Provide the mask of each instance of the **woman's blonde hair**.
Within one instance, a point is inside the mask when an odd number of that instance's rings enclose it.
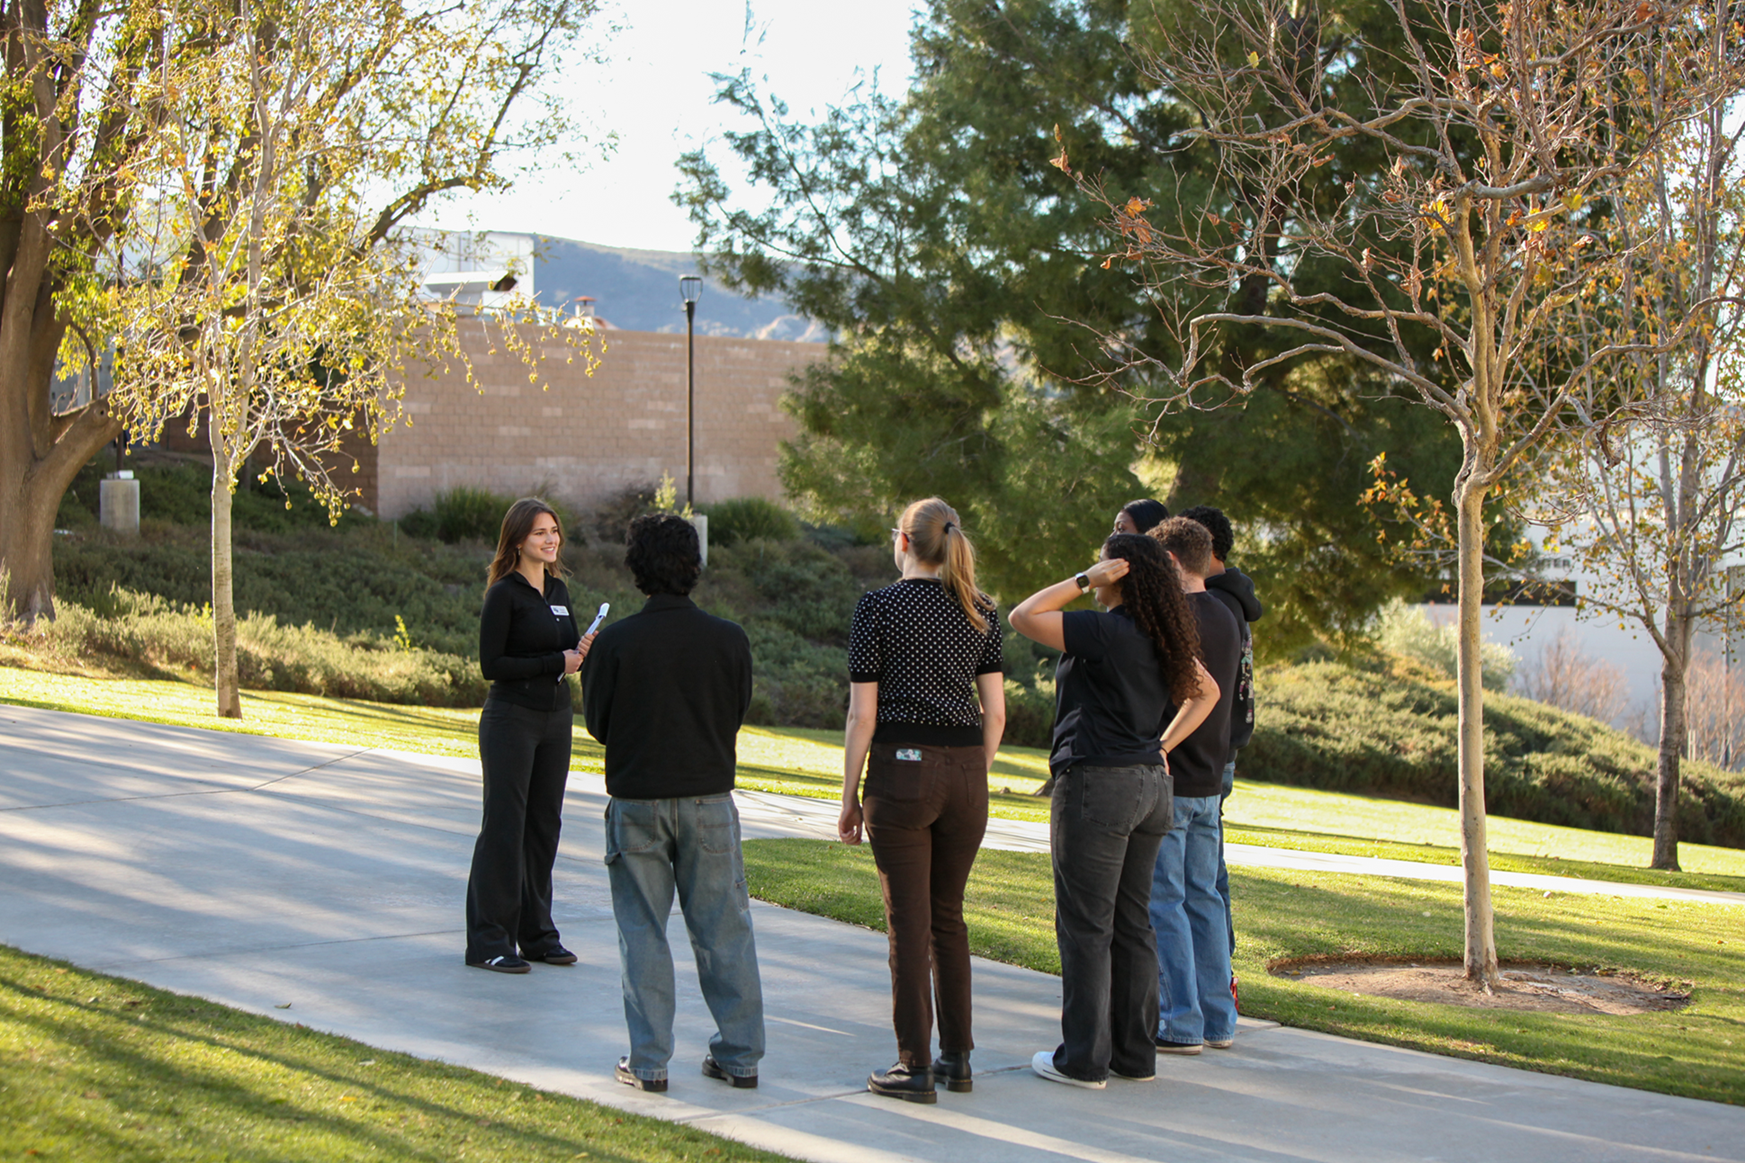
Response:
[[[564,540],[561,519],[551,505],[541,499],[529,497],[517,500],[510,506],[502,522],[498,545],[488,573],[487,590],[493,585],[518,567],[519,548],[531,533],[535,521],[542,514],[551,516],[557,525],[560,539],[560,557],[545,567],[548,577],[561,578],[566,574],[561,557],[561,546]]]
[[[977,588],[975,577],[975,552],[961,526],[957,512],[943,500],[933,497],[911,503],[898,520],[898,529],[909,538],[911,553],[923,564],[940,567],[940,581],[960,602],[968,619],[980,634],[988,629],[988,615],[993,609],[993,601]]]

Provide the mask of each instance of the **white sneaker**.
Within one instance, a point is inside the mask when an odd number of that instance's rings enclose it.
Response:
[[[1223,1050],[1232,1048],[1233,1044],[1233,1038],[1227,1038],[1218,1040],[1206,1039],[1204,1045],[1211,1048]]]
[[[1034,1072],[1039,1076],[1047,1080],[1087,1089],[1106,1089],[1106,1080],[1091,1081],[1072,1078],[1059,1071],[1054,1064],[1054,1052],[1045,1050],[1036,1053],[1033,1057],[1031,1065]]]

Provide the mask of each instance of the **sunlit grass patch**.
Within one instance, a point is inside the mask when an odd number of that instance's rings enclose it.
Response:
[[[1238,934],[1236,957],[1244,1013],[1325,1032],[1672,1094],[1745,1104],[1745,906],[1495,889],[1497,942],[1503,958],[1587,969],[1617,970],[1690,989],[1692,1003],[1682,1011],[1628,1016],[1559,1014],[1473,1009],[1339,993],[1268,974],[1273,963],[1318,957],[1439,960],[1461,957],[1461,890],[1457,884],[1233,867],[1231,875]],[[970,881],[965,907],[975,953],[1058,975],[1049,858],[1044,854],[983,851]],[[748,883],[760,899],[874,928],[884,927],[879,887],[869,851],[816,840],[759,840],[745,844]]]
[[[0,1135],[6,1159],[133,1161],[247,1159],[253,1160],[456,1159],[636,1161],[640,1163],[717,1163],[778,1160],[782,1157],[674,1124],[643,1118],[465,1069],[378,1050],[357,1042],[79,969],[0,946]]]

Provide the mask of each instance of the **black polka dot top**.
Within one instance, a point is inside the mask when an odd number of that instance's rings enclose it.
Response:
[[[997,610],[988,605],[986,631],[976,631],[957,599],[935,578],[913,578],[864,594],[854,614],[849,647],[850,681],[879,683],[874,742],[966,746],[981,745],[981,714],[974,688],[977,675],[1003,672],[1002,631]]]

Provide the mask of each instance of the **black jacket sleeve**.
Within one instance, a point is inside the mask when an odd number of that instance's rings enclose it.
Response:
[[[617,660],[615,654],[615,642],[603,642],[597,638],[582,666],[581,675],[584,721],[589,733],[600,743],[607,744],[617,674]]]
[[[498,583],[488,591],[481,615],[480,630],[480,660],[483,677],[491,681],[517,681],[543,676],[556,676],[562,673],[564,665],[563,653],[559,651],[525,655],[508,653],[515,618],[526,613],[517,610],[516,596],[509,585]]]

